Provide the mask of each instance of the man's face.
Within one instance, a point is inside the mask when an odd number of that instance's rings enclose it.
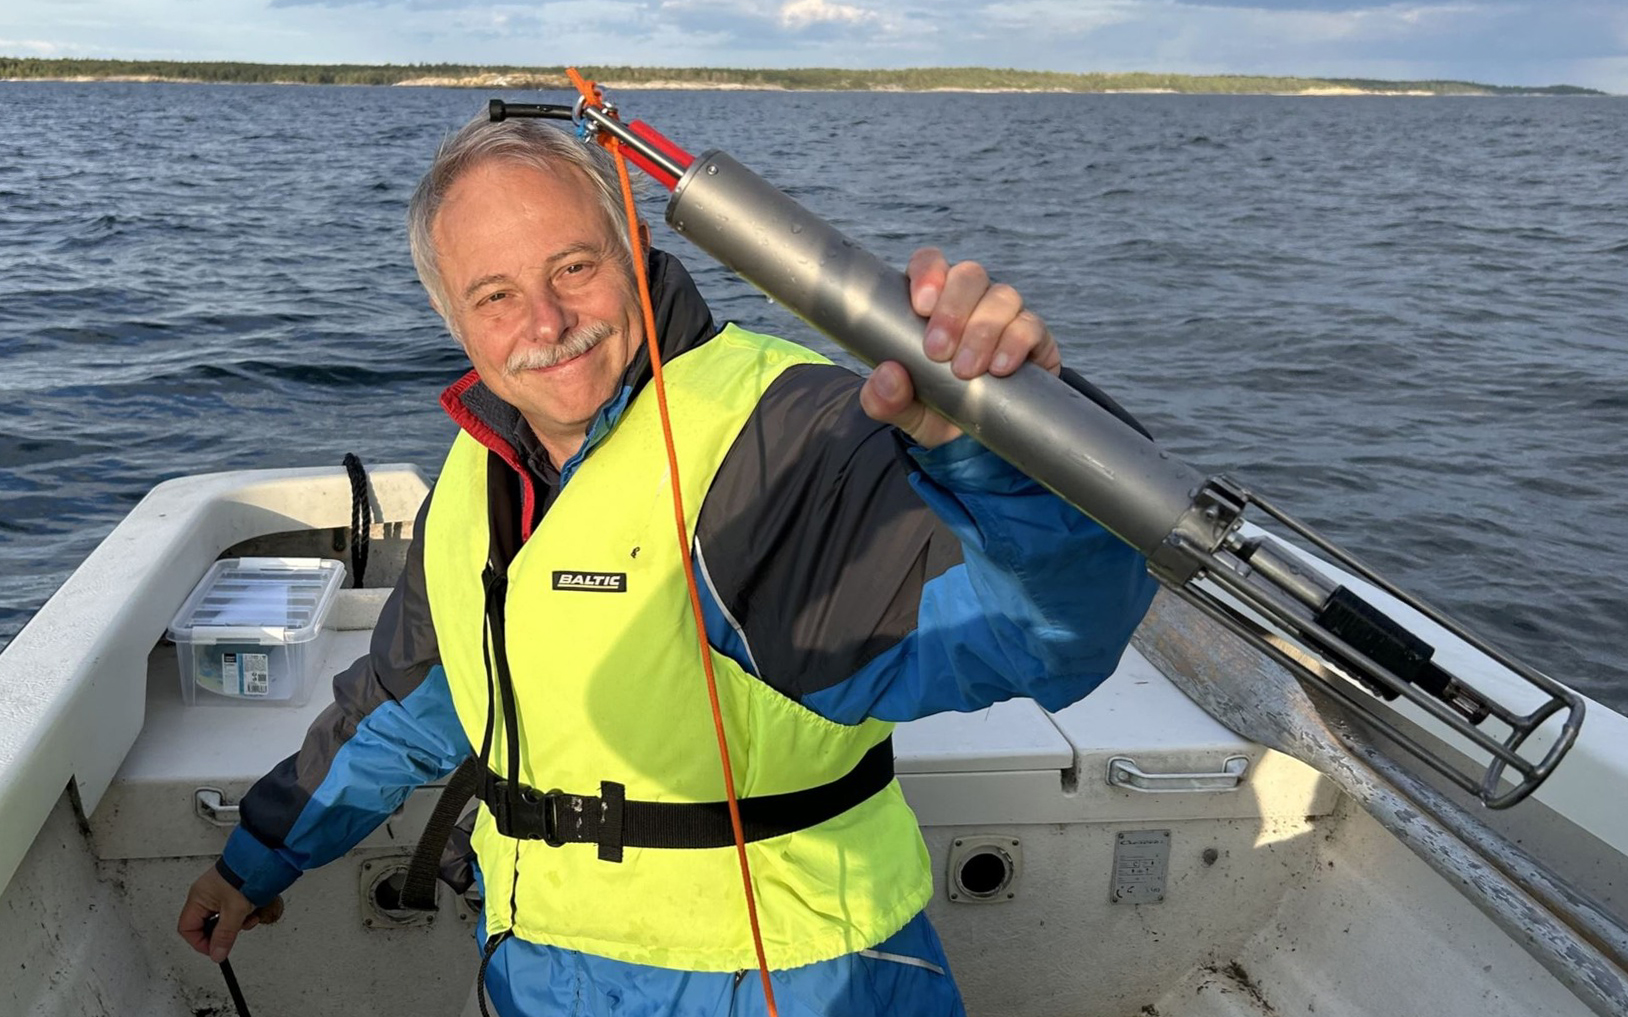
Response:
[[[453,326],[482,381],[500,397],[518,409],[555,457],[575,451],[595,413],[612,395],[642,336],[642,319],[619,244],[588,180],[575,170],[549,171],[495,160],[470,169],[451,187],[431,229],[448,307],[439,308]]]

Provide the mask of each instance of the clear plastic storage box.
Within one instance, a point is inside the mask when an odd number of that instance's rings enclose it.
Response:
[[[167,634],[176,643],[183,700],[189,704],[254,704],[297,706],[308,702],[314,683],[312,646],[323,632],[325,619],[346,574],[342,563],[329,559],[260,557],[219,560],[210,568],[173,619]]]

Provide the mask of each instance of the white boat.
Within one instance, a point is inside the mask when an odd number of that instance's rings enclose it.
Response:
[[[1352,795],[1354,785],[1231,732],[1180,691],[1226,654],[1196,663],[1176,615],[1156,610],[1112,678],[1083,702],[1052,715],[1027,700],[906,725],[896,735],[900,780],[921,821],[938,879],[931,910],[972,1014],[1008,1017],[1184,1017],[1253,1015],[1533,1017],[1606,1013],[1622,999],[1605,980],[1576,992],[1577,972],[1622,976],[1621,957],[1602,970],[1585,953],[1612,956],[1613,942],[1582,934],[1543,961],[1542,930],[1488,907],[1488,892],[1421,860],[1417,814],[1382,824]],[[175,935],[175,918],[188,886],[222,848],[239,794],[295,746],[326,699],[321,689],[304,708],[184,705],[166,625],[198,580],[217,558],[256,555],[344,557],[352,491],[341,469],[231,472],[170,481],[151,491],[0,655],[0,1016],[200,1017],[233,1013],[219,971]],[[231,959],[255,1015],[457,1015],[468,1002],[476,965],[472,908],[442,887],[440,909],[428,917],[383,910],[374,890],[404,866],[436,794],[426,788],[353,852],[294,885],[283,922],[244,934]],[[1592,701],[1576,746],[1535,795],[1508,811],[1478,813],[1610,912],[1628,908],[1628,719]],[[369,588],[342,590],[309,665],[330,674],[362,653],[428,487],[415,467],[374,468]],[[1447,656],[1471,651],[1398,606]],[[1497,874],[1469,855],[1470,882]]]

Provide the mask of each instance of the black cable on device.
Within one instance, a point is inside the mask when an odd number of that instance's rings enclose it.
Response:
[[[239,1017],[250,1017],[250,1013],[238,982],[229,960],[223,959],[219,964],[230,996]],[[219,918],[217,914],[206,919],[203,927],[203,931],[206,938],[212,938],[212,934]]]
[[[510,935],[509,931],[490,936],[483,953],[477,974],[476,994],[481,1017],[491,1017],[487,1004],[487,995],[485,987],[485,978],[487,969],[491,960],[497,949]]]

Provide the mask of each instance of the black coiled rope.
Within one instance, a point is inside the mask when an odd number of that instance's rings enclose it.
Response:
[[[365,571],[368,560],[370,532],[372,524],[372,513],[367,490],[367,476],[361,460],[353,453],[347,453],[342,460],[350,481],[352,493],[352,505],[350,539],[351,555],[351,568],[355,588],[363,588]]]

